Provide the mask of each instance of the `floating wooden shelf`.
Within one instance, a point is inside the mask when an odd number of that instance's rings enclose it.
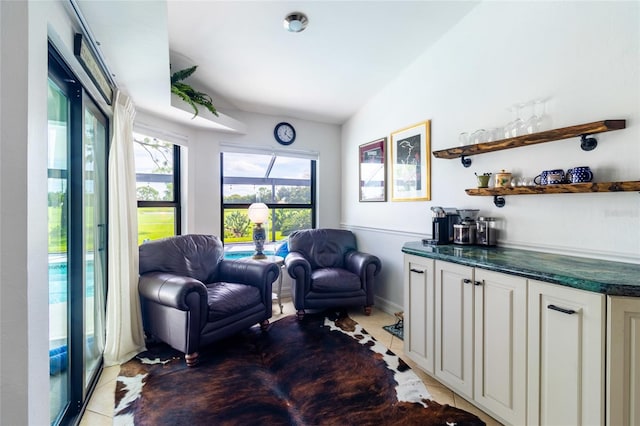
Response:
[[[510,195],[526,195],[547,194],[570,193],[622,192],[636,191],[640,192],[640,181],[623,181],[619,182],[593,182],[569,184],[554,184],[518,187],[480,188],[465,189],[466,193],[471,196],[494,196],[494,204],[498,207],[502,207],[506,204],[503,196]]]
[[[592,182],[569,184],[555,184],[531,186],[496,188],[474,188],[465,190],[468,195],[475,196],[489,196],[520,195],[543,194],[566,193],[612,192],[635,191],[640,191],[640,181],[624,181],[620,182],[600,182],[596,183]]]
[[[432,152],[436,158],[451,159],[475,155],[496,151],[549,142],[575,137],[582,137],[582,142],[581,147],[585,150],[592,150],[598,142],[593,138],[586,138],[588,135],[622,129],[626,128],[626,120],[622,119],[606,120],[545,131],[501,140],[457,147]]]

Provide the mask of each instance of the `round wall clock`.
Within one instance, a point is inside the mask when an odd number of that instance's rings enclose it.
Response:
[[[296,132],[294,128],[291,124],[284,122],[280,122],[275,126],[274,131],[274,136],[277,142],[283,145],[288,145],[292,144],[295,140],[296,136]]]

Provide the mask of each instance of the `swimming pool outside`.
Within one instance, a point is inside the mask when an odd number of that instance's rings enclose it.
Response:
[[[224,258],[228,260],[234,260],[253,256],[254,252],[255,253],[255,250],[250,251],[241,251],[229,252],[225,252]],[[274,251],[264,251],[264,255],[270,256],[274,255]]]
[[[67,285],[67,263],[66,258],[62,259],[50,259],[48,266],[49,282],[49,304],[64,303],[67,301],[67,296],[68,292]],[[87,292],[86,296],[93,297],[94,293],[94,287],[93,260],[89,260],[86,265],[87,287]]]
[[[49,259],[48,271],[49,277],[49,305],[61,303],[66,303],[68,294],[67,283],[67,256],[53,255]],[[230,260],[234,260],[252,256],[255,252],[254,246],[246,244],[238,244],[225,247],[225,253],[224,258]],[[93,297],[94,293],[93,267],[94,269],[93,259],[89,259],[86,266],[87,284],[87,297]],[[276,245],[272,244],[265,247],[265,255],[270,256],[275,254],[276,250]]]

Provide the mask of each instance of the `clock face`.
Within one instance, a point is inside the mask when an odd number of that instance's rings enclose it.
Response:
[[[293,143],[296,137],[296,133],[295,130],[291,124],[284,122],[280,122],[282,123],[277,124],[274,130],[274,136],[278,143],[285,145],[289,145]]]

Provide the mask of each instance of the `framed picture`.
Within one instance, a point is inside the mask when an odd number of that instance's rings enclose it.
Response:
[[[391,133],[390,143],[391,149],[392,192],[391,197],[392,201],[418,201],[431,199],[430,182],[430,119]]]
[[[386,148],[387,138],[382,138],[375,141],[368,143],[359,146],[359,201],[364,202],[386,201]]]

